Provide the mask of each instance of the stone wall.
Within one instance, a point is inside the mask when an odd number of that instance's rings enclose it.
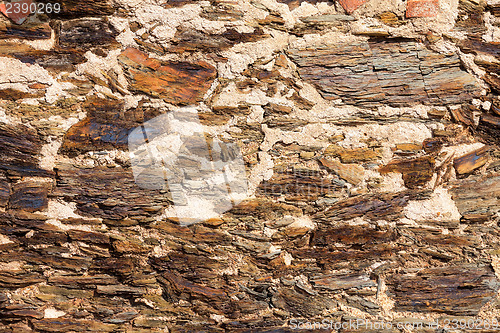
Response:
[[[292,332],[301,323],[328,320],[337,324],[367,321],[393,325],[383,332],[408,332],[412,324],[420,332],[437,332],[459,319],[469,323],[457,331],[493,332],[500,315],[498,292],[500,283],[500,3],[490,0],[221,0],[199,1],[118,0],[60,1],[60,11],[47,13],[49,0],[37,2],[47,12],[28,15],[7,14],[7,4],[0,4],[0,114],[0,332]],[[188,107],[197,111],[208,140],[218,139],[240,147],[248,182],[248,197],[219,217],[184,226],[171,212],[173,201],[167,189],[142,189],[135,181],[128,149],[128,134],[146,121]],[[343,326],[342,332],[380,332],[378,328]]]

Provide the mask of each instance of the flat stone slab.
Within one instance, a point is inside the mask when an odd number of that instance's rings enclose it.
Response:
[[[474,77],[460,68],[460,58],[455,54],[444,55],[428,50],[422,45],[411,41],[393,42],[381,42],[373,41],[334,45],[326,47],[299,49],[291,49],[287,53],[297,65],[300,76],[306,81],[314,84],[324,98],[330,100],[342,99],[344,103],[370,107],[374,107],[384,104],[394,106],[408,106],[422,103],[438,105],[459,104],[479,95],[480,87]]]

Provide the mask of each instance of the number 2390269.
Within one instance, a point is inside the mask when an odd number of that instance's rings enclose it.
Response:
[[[40,14],[44,14],[59,13],[61,10],[61,5],[58,3],[5,3],[6,14],[21,14],[19,13],[27,14],[31,14],[35,13]]]

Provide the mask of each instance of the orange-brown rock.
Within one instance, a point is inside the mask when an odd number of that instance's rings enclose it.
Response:
[[[20,26],[19,25],[5,24],[0,25],[0,39],[9,38],[15,38],[31,40],[46,39],[50,39],[51,37],[52,30],[49,23],[42,23],[40,24],[24,24]]]
[[[363,167],[356,164],[345,164],[341,163],[337,160],[324,159],[320,159],[321,164],[330,170],[334,172],[339,175],[339,177],[345,180],[354,185],[357,185],[363,181],[365,173]]]
[[[454,160],[454,166],[456,171],[460,174],[464,174],[469,173],[482,166],[487,162],[489,155],[487,154],[489,147],[485,146],[481,148],[471,152],[461,157]]]
[[[325,150],[324,154],[328,156],[338,156],[343,163],[353,163],[370,161],[377,160],[382,158],[382,150],[379,148],[372,149],[370,148],[364,148],[346,149],[338,145],[333,144],[328,146]]]
[[[139,91],[155,97],[164,99],[167,102],[174,104],[193,104],[201,100],[203,96],[210,87],[216,76],[216,72],[215,68],[206,62],[200,61],[194,63],[182,62],[162,62],[153,58],[149,58],[147,54],[133,48],[127,48],[118,58],[120,62],[124,67],[126,73],[132,90]]]
[[[432,179],[434,167],[434,162],[433,157],[427,156],[411,159],[393,160],[386,165],[381,167],[379,171],[382,175],[391,172],[396,172],[401,173],[406,186],[409,188],[414,188],[422,186]]]
[[[339,0],[339,2],[348,14],[350,14],[355,11],[355,10],[366,2],[366,0]]]

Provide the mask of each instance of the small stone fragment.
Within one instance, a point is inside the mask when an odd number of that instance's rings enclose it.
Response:
[[[434,168],[434,160],[431,156],[418,157],[420,158],[411,159],[393,160],[386,165],[379,168],[379,173],[384,174],[391,172],[397,172],[401,173],[406,186],[409,188],[416,188],[424,185],[432,179]]]
[[[345,180],[354,185],[357,185],[363,181],[365,173],[364,168],[356,164],[344,164],[335,159],[336,160],[324,159],[324,158],[320,160],[321,164],[330,170],[338,174],[340,178]]]
[[[461,157],[454,160],[454,166],[456,171],[460,174],[464,174],[469,173],[482,166],[487,162],[489,157],[488,153],[489,147],[485,146],[481,148],[471,152]]]

